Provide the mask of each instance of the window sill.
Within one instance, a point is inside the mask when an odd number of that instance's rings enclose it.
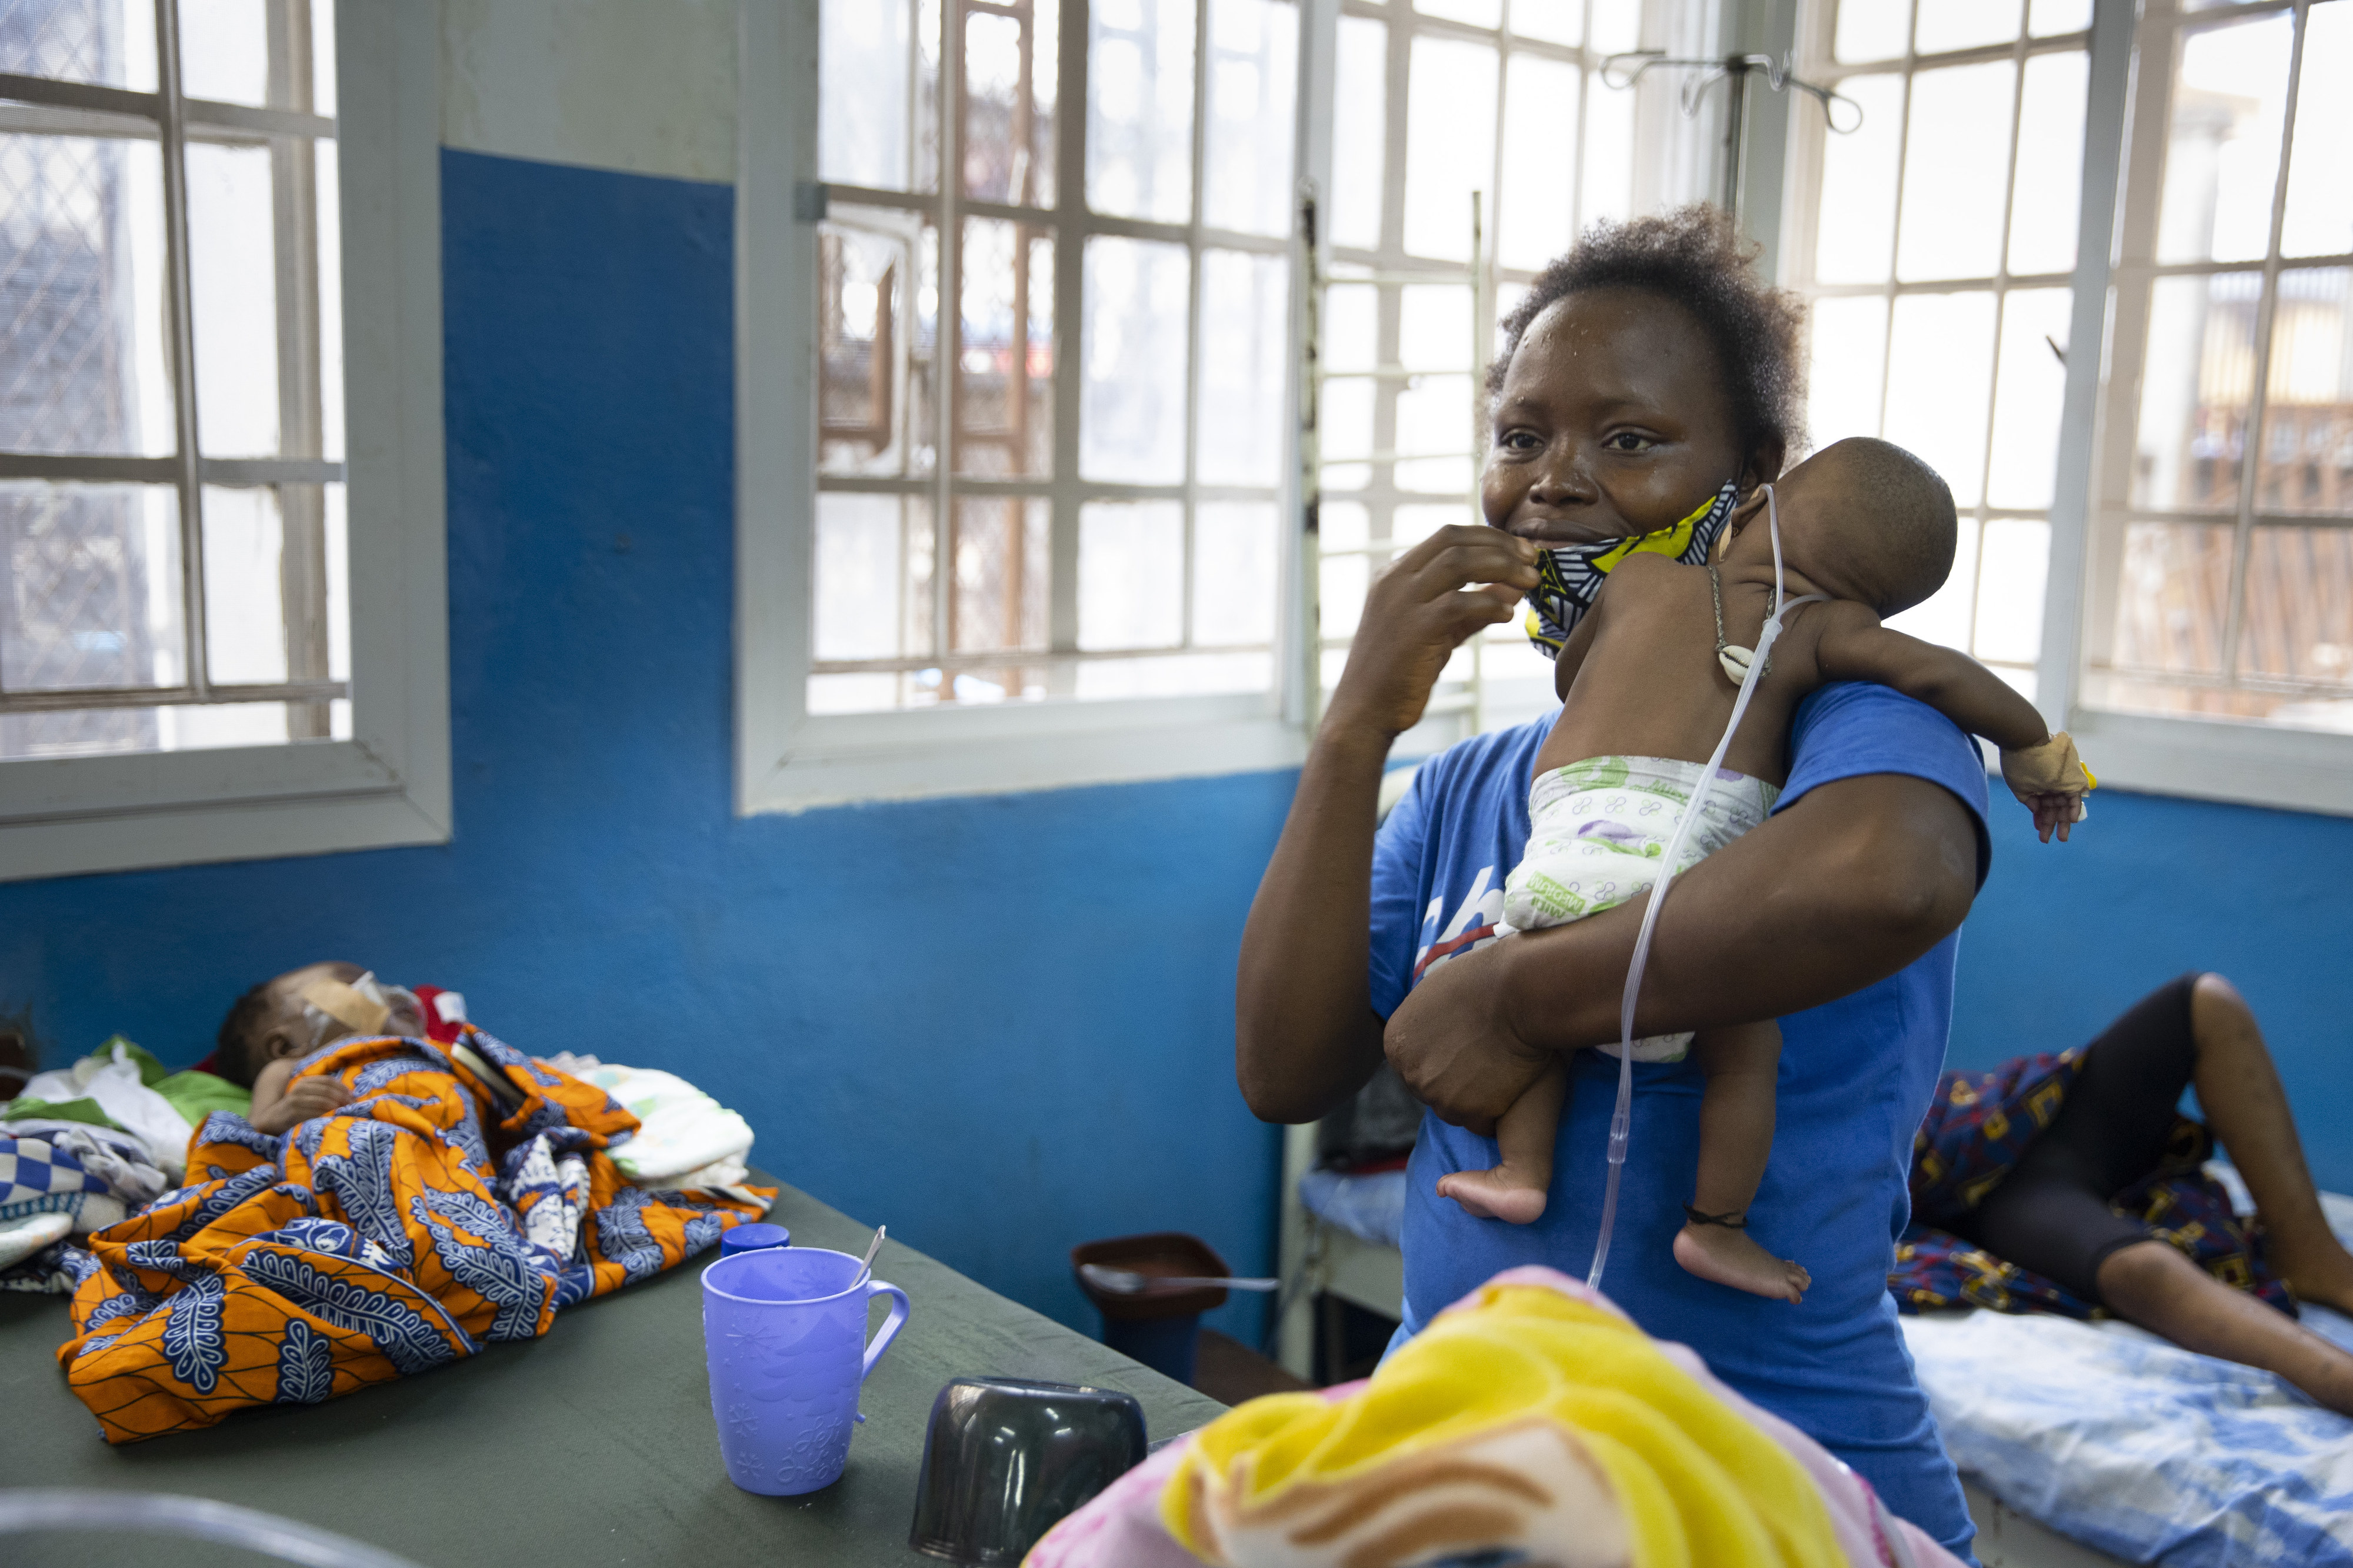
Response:
[[[2076,709],[2069,729],[2101,782],[2137,791],[2321,814],[2353,816],[2353,735],[2293,729],[2251,722],[2138,715]]]

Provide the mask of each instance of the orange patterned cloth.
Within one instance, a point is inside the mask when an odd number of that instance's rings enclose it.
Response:
[[[460,1041],[502,1081],[493,1085],[429,1041],[385,1037],[337,1041],[303,1064],[295,1076],[336,1076],[353,1091],[352,1102],[281,1135],[260,1133],[234,1113],[214,1112],[190,1141],[188,1185],[90,1237],[71,1308],[77,1335],[58,1351],[71,1386],[116,1444],[208,1426],[241,1405],[317,1402],[469,1356],[491,1341],[533,1339],[549,1331],[559,1310],[675,1266],[765,1211],[775,1188],[656,1193],[627,1184],[606,1151],[635,1132],[638,1121],[603,1093],[469,1026]]]

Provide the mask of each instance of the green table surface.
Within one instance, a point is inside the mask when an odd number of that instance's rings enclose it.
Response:
[[[752,1496],[729,1482],[719,1455],[703,1357],[698,1274],[709,1257],[561,1314],[549,1335],[315,1406],[242,1410],[212,1428],[113,1448],[67,1387],[54,1352],[69,1330],[64,1298],[0,1293],[0,1486],[100,1488],[192,1495],[247,1505],[322,1526],[435,1568],[529,1568],[540,1564],[853,1564],[930,1562],[906,1546],[928,1414],[938,1389],[956,1375],[988,1373],[1110,1386],[1138,1397],[1155,1441],[1207,1424],[1225,1407],[894,1241],[885,1241],[875,1273],[908,1292],[913,1312],[868,1384],[845,1477],[830,1488],[798,1499]],[[162,1562],[182,1568],[266,1561],[238,1551],[120,1533],[0,1536],[0,1562],[14,1567]],[[791,1229],[794,1243],[863,1254],[871,1229],[787,1186],[768,1218]],[[878,1328],[890,1299],[872,1309]]]

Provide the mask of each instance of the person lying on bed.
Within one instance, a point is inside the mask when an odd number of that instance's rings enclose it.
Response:
[[[2014,1059],[1988,1073],[1946,1072],[1915,1143],[1911,1180],[1914,1222],[1900,1244],[1890,1286],[1904,1310],[1966,1305],[2088,1318],[2104,1310],[2198,1352],[2271,1371],[2326,1406],[2353,1415],[2353,1355],[2294,1321],[2298,1299],[2353,1315],[2353,1258],[2331,1231],[2306,1166],[2283,1087],[2249,1004],[2221,974],[2191,973],[2157,989],[2084,1047]],[[2257,1205],[2253,1225],[2234,1215],[2227,1191],[2200,1169],[2220,1141]],[[2207,1126],[2181,1116],[2176,1109],[2185,1088],[2194,1087]]]
[[[330,961],[305,965],[253,986],[234,1004],[218,1031],[215,1062],[220,1076],[253,1090],[253,1103],[245,1119],[259,1132],[281,1133],[311,1118],[328,1114],[352,1099],[349,1089],[336,1078],[311,1077],[289,1083],[300,1059],[335,1039],[353,1035],[382,1034],[417,1037],[425,1035],[424,1011],[417,996],[404,988],[382,984],[354,963]]]

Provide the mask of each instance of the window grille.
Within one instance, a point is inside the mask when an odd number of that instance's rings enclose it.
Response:
[[[332,5],[303,0],[17,0],[0,10],[0,758],[244,745],[348,735],[348,615],[343,584],[343,472]]]
[[[807,712],[816,715],[1025,701],[1272,691],[1285,450],[1298,8],[1282,0],[828,0],[820,19],[818,473]]]
[[[1806,74],[1857,101],[1863,118],[1852,134],[1829,134],[1820,116],[1801,114],[1790,275],[1810,303],[1810,435],[1817,447],[1851,436],[1882,436],[1928,460],[1950,485],[1961,517],[1957,561],[1943,590],[1890,623],[1913,635],[1970,653],[2031,697],[2036,689],[2076,247],[2087,86],[2090,0],[1958,4],[1940,0],[1840,0],[1810,8],[1802,26]]]
[[[1603,80],[1603,61],[1640,46],[1640,0],[1423,0],[1415,7],[1345,0],[1336,25],[1331,190],[1322,208],[1330,260],[1320,315],[1319,364],[1321,686],[1336,685],[1370,581],[1397,555],[1443,524],[1481,521],[1476,489],[1490,437],[1479,382],[1493,349],[1495,322],[1515,305],[1536,273],[1592,222],[1633,212],[1637,92]],[[1552,707],[1551,667],[1529,647],[1517,620],[1474,637],[1452,658],[1429,706],[1429,746],[1533,716]]]
[[[2114,712],[2221,717],[2305,730],[2353,731],[2353,184],[2344,172],[2353,112],[2341,83],[2353,69],[2353,3],[2296,3],[2200,8],[2149,5],[2141,20],[2111,299],[2111,349],[2086,548],[2084,703]]]

